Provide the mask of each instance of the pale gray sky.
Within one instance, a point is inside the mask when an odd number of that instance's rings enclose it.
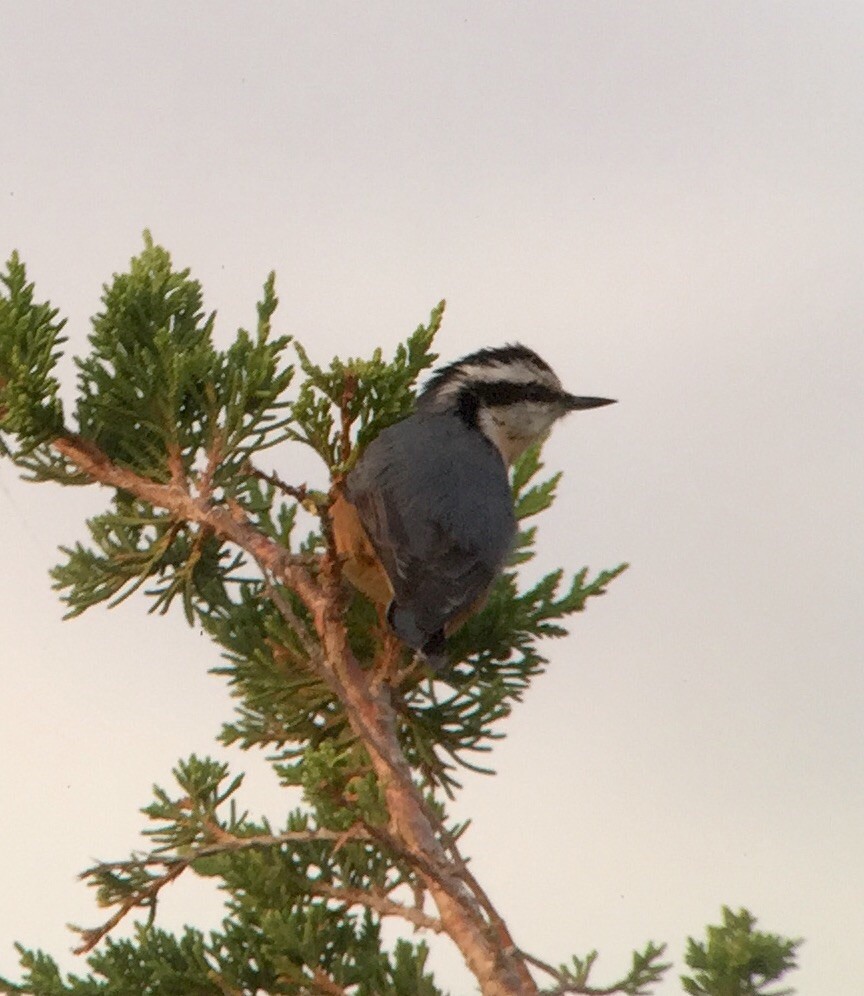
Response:
[[[645,939],[667,940],[679,967],[684,938],[718,919],[720,904],[747,905],[766,929],[807,938],[794,982],[802,994],[848,994],[858,979],[864,920],[864,547],[860,522],[864,491],[864,7],[857,3],[184,3],[0,3],[0,255],[19,248],[39,289],[68,315],[72,350],[81,351],[103,282],[139,250],[145,226],[202,280],[224,337],[251,318],[267,270],[278,271],[279,327],[297,334],[317,358],[396,345],[443,295],[450,302],[438,349],[447,360],[484,345],[522,339],[553,363],[571,390],[620,398],[616,407],[571,418],[555,430],[546,458],[566,473],[557,507],[541,524],[541,566],[634,565],[549,651],[553,664],[508,723],[494,778],[469,777],[456,812],[474,819],[466,848],[521,945],[554,962],[597,945],[609,979]],[[81,972],[63,923],[96,924],[100,913],[74,875],[94,857],[115,858],[140,845],[138,809],[180,756],[206,751],[230,708],[212,647],[177,619],[147,618],[142,600],[64,624],[46,572],[106,496],[22,485],[0,464],[0,533],[6,566],[0,578],[0,671],[5,707],[0,734],[0,973],[14,970],[13,939],[44,947]],[[159,906],[163,925],[218,923],[219,899],[207,885],[179,885]],[[250,772],[249,803],[279,819],[284,804],[258,757],[230,756]],[[435,941],[439,981],[460,996],[473,990],[456,956]],[[284,476],[309,477],[312,465],[287,449],[275,458]],[[681,991],[673,974],[658,993]]]

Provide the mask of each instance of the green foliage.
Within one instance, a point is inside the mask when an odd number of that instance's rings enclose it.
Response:
[[[201,431],[207,418],[207,390],[218,365],[211,339],[214,315],[204,317],[200,284],[189,278],[189,271],[173,272],[169,254],[146,236],[144,253],[132,260],[129,274],[116,275],[104,289],[102,300],[104,309],[93,318],[89,355],[77,361],[79,394],[77,413],[80,434],[96,443],[112,461],[160,481],[170,480],[169,451],[184,453],[187,473],[201,438]]]
[[[158,482],[167,482],[181,473],[203,476],[208,487],[230,494],[251,455],[285,440],[290,404],[283,396],[293,377],[293,367],[282,360],[291,337],[271,338],[271,318],[277,304],[272,273],[265,283],[254,336],[242,329],[227,351],[216,350],[212,337],[214,314],[204,314],[200,286],[186,270],[174,271],[169,254],[145,233],[145,249],[131,261],[129,273],[115,276],[102,295],[103,309],[94,317],[89,354],[76,360],[78,371],[77,434],[95,444],[116,464]],[[27,284],[24,267],[13,253],[2,281],[6,291],[0,299],[0,430],[18,437],[15,446],[3,445],[34,479],[78,483],[85,482],[49,444],[67,434],[53,370],[59,356],[61,322],[55,322],[57,311],[46,304],[33,304],[33,284]]]
[[[89,976],[68,975],[64,978],[53,958],[40,951],[27,951],[18,945],[23,973],[22,981],[16,984],[0,978],[6,992],[30,996],[129,996],[133,993],[145,996],[250,996],[257,993],[296,996],[326,991],[314,987],[315,969],[326,972],[343,985],[352,985],[351,996],[445,996],[425,968],[429,950],[425,944],[398,940],[391,954],[380,950],[380,933],[369,919],[347,918],[338,923],[319,905],[306,918],[276,911],[255,931],[253,924],[225,921],[222,929],[205,934],[188,926],[176,937],[157,928],[137,926],[131,940],[108,940],[103,950],[88,957]]]
[[[55,368],[61,354],[59,348],[66,339],[60,335],[66,321],[57,319],[58,311],[45,302],[40,304],[34,303],[34,285],[27,282],[25,266],[14,251],[0,277],[0,454],[11,453],[17,460],[25,460],[29,453],[62,430],[63,410]],[[7,441],[10,436],[17,437],[12,445]]]
[[[364,747],[353,735],[342,704],[311,663],[318,650],[306,608],[298,597],[211,531],[122,490],[114,490],[104,511],[88,521],[89,541],[66,547],[52,577],[71,615],[142,592],[159,613],[176,605],[220,647],[224,662],[214,670],[228,680],[237,712],[220,734],[224,743],[266,749],[282,784],[303,799],[276,834],[266,820],[252,821],[234,805],[241,784],[218,762],[192,757],[174,771],[180,794],[156,788],[145,833],[156,850],[87,872],[100,904],[146,912],[132,940],[109,940],[89,960],[90,976],[62,978],[50,957],[21,949],[25,980],[11,991],[49,995],[141,992],[149,994],[314,993],[317,971],[355,996],[438,996],[426,966],[426,946],[400,941],[390,953],[381,949],[380,928],[385,912],[373,906],[357,914],[356,891],[410,906],[417,881],[412,867],[374,836],[388,822],[385,802]],[[295,370],[285,357],[291,338],[271,334],[277,301],[272,273],[265,283],[254,335],[241,329],[227,350],[213,345],[214,314],[205,312],[200,285],[145,234],[144,250],[105,288],[85,357],[78,359],[77,431],[65,426],[55,376],[62,324],[49,304],[37,305],[17,255],[8,262],[0,305],[0,454],[8,454],[33,479],[83,484],[84,479],[56,442],[85,440],[123,472],[206,500],[242,520],[317,577],[327,536],[323,524],[299,539],[295,535],[300,509],[321,513],[324,499],[257,471],[252,462],[265,448],[291,441],[311,446],[337,481],[370,438],[411,411],[417,379],[437,359],[431,348],[443,314],[443,301],[387,361],[380,352],[320,367],[294,342],[302,377],[293,399],[287,395]],[[540,641],[565,634],[567,621],[623,571],[626,564],[589,578],[587,568],[568,579],[556,570],[525,587],[516,570],[534,557],[536,526],[526,524],[553,503],[560,474],[544,478],[539,447],[525,453],[513,469],[512,484],[520,531],[510,564],[481,611],[449,640],[453,666],[441,680],[412,673],[404,650],[402,676],[392,696],[403,751],[448,847],[466,827],[446,824],[442,798],[458,789],[457,766],[483,770],[476,762],[502,734],[502,722],[546,665]],[[220,930],[206,936],[190,928],[176,939],[150,924],[161,882],[184,870],[221,881],[228,912]],[[347,637],[362,668],[372,670],[384,623],[361,594],[345,592]],[[659,976],[662,949],[648,945],[618,991],[635,994]],[[587,978],[594,955],[562,971],[563,980]]]
[[[645,996],[650,992],[646,987],[660,981],[671,965],[661,961],[666,946],[649,942],[643,951],[633,952],[630,971],[611,986],[600,990],[590,986],[590,976],[598,957],[598,951],[592,951],[584,958],[573,956],[570,965],[561,965],[558,970],[559,986],[554,992],[563,994],[567,992],[578,993],[619,993],[623,996]]]
[[[358,452],[384,428],[407,416],[413,407],[415,383],[422,372],[433,365],[438,355],[429,351],[443,319],[445,302],[441,301],[431,313],[429,323],[418,327],[405,343],[398,346],[392,361],[384,361],[381,349],[375,349],[370,360],[352,358],[345,361],[335,357],[327,370],[313,363],[302,345],[294,343],[306,381],[301,386],[293,408],[294,426],[289,432],[290,437],[313,448],[329,468],[336,469],[349,458],[344,446],[346,431],[354,426],[354,453]]]
[[[494,588],[485,607],[449,640],[454,666],[442,681],[424,680],[407,688],[399,718],[405,754],[430,787],[441,786],[449,793],[459,787],[453,764],[484,771],[472,758],[489,752],[492,743],[502,735],[495,729],[547,663],[538,646],[541,637],[565,635],[565,619],[583,608],[588,598],[604,593],[606,585],[625,569],[625,564],[590,579],[582,569],[561,592],[563,572],[555,570],[521,593],[515,571],[507,571]],[[344,714],[324,684],[310,674],[305,653],[281,615],[262,598],[261,585],[244,584],[238,600],[200,610],[200,620],[214,639],[223,646],[227,663],[217,670],[226,675],[241,703],[236,720],[223,728],[223,742],[276,749],[281,762],[303,756],[306,744],[315,747],[327,738],[344,747],[349,736]],[[543,468],[536,451],[529,451],[517,464],[513,474],[517,514],[524,517],[539,513],[554,501],[554,482],[532,483]],[[355,593],[348,615],[355,651],[363,664],[371,666],[376,642],[370,639],[378,623],[374,612],[362,596]],[[521,532],[515,558],[523,563],[533,558],[534,530]],[[301,615],[302,607],[295,600],[292,607]]]
[[[788,996],[795,991],[790,988],[770,990],[766,988],[796,966],[796,952],[802,941],[754,930],[757,919],[742,907],[737,914],[724,905],[722,909],[723,925],[708,927],[706,944],[688,937],[685,961],[694,974],[681,979],[685,991],[692,996]]]
[[[285,440],[287,402],[282,397],[292,378],[293,367],[280,365],[290,337],[270,338],[272,315],[277,305],[272,273],[265,283],[255,336],[241,329],[231,347],[222,353],[213,346],[214,314],[204,315],[201,286],[185,270],[174,271],[169,254],[145,234],[145,250],[131,262],[130,273],[115,276],[102,295],[103,310],[94,316],[89,355],[77,361],[79,394],[77,413],[80,434],[96,443],[113,462],[157,481],[168,482],[177,471],[171,461],[180,461],[186,475],[213,465],[213,485],[229,484],[252,453]]]
[[[233,577],[245,561],[239,554],[233,554],[210,533],[179,524],[168,514],[118,491],[113,498],[111,510],[88,520],[91,546],[76,543],[74,547],[60,547],[67,560],[52,570],[55,588],[68,591],[69,617],[76,616],[99,602],[107,601],[111,608],[126,599],[146,582],[152,582],[148,592],[154,599],[151,611],[167,611],[176,596],[180,596],[187,619],[193,623],[195,603],[203,601],[214,605],[227,603],[226,579]]]
[[[398,897],[411,894],[412,871],[384,855],[373,841],[347,839],[337,850],[329,840],[310,839],[322,826],[305,810],[290,812],[284,830],[275,835],[267,822],[253,823],[233,805],[241,778],[231,778],[225,764],[192,756],[173,771],[179,793],[154,787],[155,801],[143,810],[152,824],[143,831],[158,846],[154,852],[120,864],[100,865],[86,873],[103,907],[129,901],[146,908],[153,884],[185,862],[200,876],[217,878],[226,896],[226,916],[220,928],[206,936],[188,927],[178,939],[148,924],[137,926],[133,940],[108,940],[103,950],[87,958],[92,976],[62,978],[54,961],[40,952],[21,951],[24,980],[18,985],[0,979],[10,991],[43,996],[144,993],[153,996],[240,993],[300,994],[313,991],[316,970],[359,996],[443,995],[425,969],[427,946],[399,941],[390,953],[382,945],[379,917],[351,912],[347,898],[353,890]],[[212,856],[206,856],[208,845],[214,845]]]

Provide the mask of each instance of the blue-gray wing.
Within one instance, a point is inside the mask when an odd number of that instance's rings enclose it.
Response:
[[[399,633],[411,645],[434,634],[480,598],[500,571],[513,544],[516,528],[507,470],[499,453],[480,433],[467,427],[457,416],[438,414],[416,414],[382,432],[366,449],[346,481],[346,496],[353,503],[390,580],[401,619],[411,618],[419,634]]]

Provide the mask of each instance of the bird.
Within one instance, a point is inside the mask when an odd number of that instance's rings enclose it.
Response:
[[[482,604],[512,550],[517,531],[509,474],[509,467],[525,449],[545,436],[557,420],[569,412],[612,404],[614,399],[570,395],[548,363],[526,345],[514,343],[478,350],[435,371],[416,398],[413,414],[380,432],[360,454],[330,506],[334,540],[346,579],[373,601],[385,607],[389,628],[437,675],[448,666],[446,638]]]

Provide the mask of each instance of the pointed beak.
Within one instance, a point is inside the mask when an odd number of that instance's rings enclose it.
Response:
[[[610,399],[595,397],[583,397],[571,395],[567,395],[565,401],[566,406],[568,410],[578,410],[594,408],[616,403],[615,399]]]

